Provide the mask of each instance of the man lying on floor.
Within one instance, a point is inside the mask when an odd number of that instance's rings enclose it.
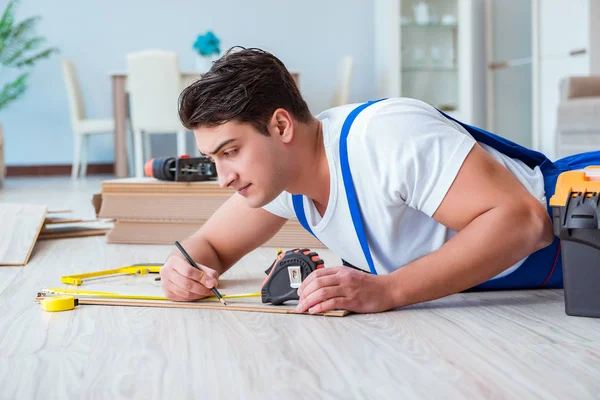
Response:
[[[194,131],[199,151],[215,160],[221,186],[238,190],[199,231],[182,243],[194,259],[204,266],[205,273],[192,268],[176,249],[161,270],[162,287],[169,298],[178,301],[192,301],[212,294],[209,288],[217,285],[218,278],[239,259],[271,238],[289,218],[295,217],[328,248],[342,257],[345,263],[312,272],[300,286],[298,311],[321,312],[339,308],[357,312],[377,312],[431,300],[470,289],[563,287],[558,240],[554,238],[548,205],[559,172],[600,162],[600,152],[586,153],[552,163],[543,155],[453,119],[425,103],[413,99],[397,98],[343,106],[312,116],[293,79],[281,61],[269,53],[258,49],[232,49],[212,66],[208,73],[181,93],[179,111],[183,125]]]

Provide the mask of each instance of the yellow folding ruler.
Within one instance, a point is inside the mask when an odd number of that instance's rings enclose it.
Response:
[[[39,301],[42,307],[46,311],[63,311],[70,310],[80,304],[86,304],[85,299],[79,300],[79,298],[102,298],[126,300],[148,300],[171,301],[168,298],[159,296],[129,295],[112,292],[95,291],[71,289],[55,288],[45,288],[37,293],[36,301]],[[256,297],[260,297],[261,293],[246,293],[242,294],[223,294],[222,298],[235,299]],[[218,301],[217,296],[210,296],[197,301]]]
[[[61,282],[67,284],[78,286],[82,284],[84,279],[97,278],[120,275],[130,275],[134,274],[138,275],[142,275],[150,273],[159,273],[163,264],[157,264],[150,263],[146,264],[136,264],[120,268],[99,271],[75,275],[63,276],[61,278]]]
[[[139,295],[127,295],[114,292],[96,291],[72,289],[60,288],[44,288],[38,292],[38,297],[43,297],[57,295],[69,295],[100,298],[127,299],[146,300],[156,300],[171,301],[167,297]],[[224,294],[221,296],[231,299],[261,297],[260,293],[256,292],[257,293],[229,294]],[[210,296],[200,300],[218,300],[216,296]]]
[[[45,311],[61,311],[73,309],[79,302],[76,297],[93,298],[101,298],[135,300],[150,300],[171,301],[167,297],[138,295],[130,295],[113,292],[96,291],[61,288],[44,288],[37,293],[36,299],[40,302]],[[66,276],[61,276],[61,282],[67,284],[77,286],[81,286],[85,280],[96,279],[121,275],[144,275],[150,273],[159,273],[163,264],[149,264],[136,264],[120,268]],[[260,292],[254,293],[230,294],[223,294],[223,298],[234,299],[257,297],[261,296]],[[218,300],[216,296],[211,296],[200,300],[205,301]]]

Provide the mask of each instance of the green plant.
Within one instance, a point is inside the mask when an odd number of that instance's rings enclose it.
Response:
[[[14,11],[18,0],[10,0],[7,5],[0,19],[0,65],[3,69],[10,68],[15,68],[21,70],[28,67],[32,67],[37,61],[50,57],[53,53],[58,53],[58,49],[53,47],[40,50],[46,39],[34,34],[34,28],[40,17],[37,16],[28,18],[20,22],[15,21]],[[21,72],[17,78],[4,84],[0,92],[0,111],[23,94],[27,87],[27,79],[30,72]]]

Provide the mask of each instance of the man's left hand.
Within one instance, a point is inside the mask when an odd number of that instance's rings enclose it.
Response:
[[[386,277],[373,275],[343,266],[319,269],[309,274],[298,290],[300,299],[296,312],[319,313],[336,309],[342,309],[359,313],[374,313],[388,310],[394,308],[392,300],[386,285]]]

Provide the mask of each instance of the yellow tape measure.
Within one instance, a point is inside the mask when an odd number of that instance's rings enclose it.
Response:
[[[42,299],[40,302],[41,306],[45,311],[50,312],[54,312],[71,310],[75,308],[78,304],[78,300],[74,296],[64,295],[54,296]]]

